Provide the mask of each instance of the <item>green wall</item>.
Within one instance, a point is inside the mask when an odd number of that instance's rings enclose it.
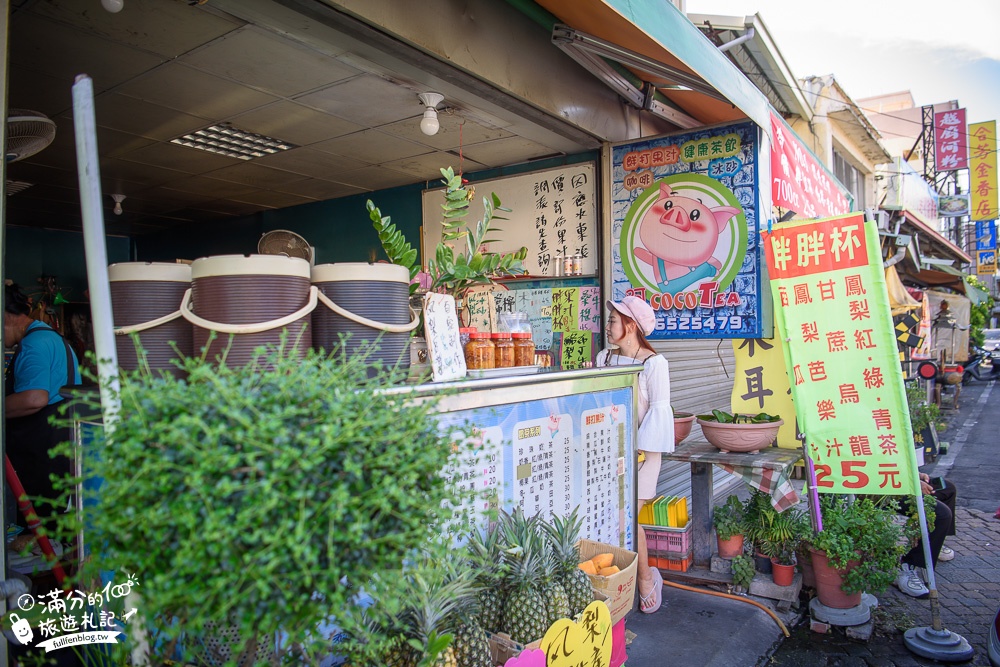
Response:
[[[31,294],[40,291],[38,278],[43,275],[55,276],[62,295],[70,302],[86,302],[85,292],[87,288],[86,265],[83,237],[81,233],[24,227],[8,226],[5,230],[5,278],[18,283],[26,293]],[[106,246],[109,263],[130,261],[130,242],[127,237],[108,236]]]
[[[378,206],[384,216],[390,216],[392,221],[414,247],[419,247],[422,221],[422,191],[440,183],[436,181],[432,183],[421,183],[260,213],[240,219],[206,224],[202,223],[134,239],[136,255],[139,261],[172,261],[178,258],[190,259],[217,254],[247,254],[256,252],[257,241],[264,232],[276,229],[286,229],[302,235],[316,248],[316,263],[368,261],[373,251],[377,258],[385,258],[366,209],[366,202],[369,198]],[[502,168],[464,174],[471,183],[479,181],[599,159],[598,151],[584,154],[548,159]]]

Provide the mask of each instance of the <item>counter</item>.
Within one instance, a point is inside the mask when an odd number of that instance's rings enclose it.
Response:
[[[478,430],[475,451],[469,460],[457,462],[450,472],[467,491],[486,491],[487,499],[453,508],[454,521],[485,525],[488,509],[499,506],[509,510],[518,505],[529,515],[539,512],[566,515],[579,505],[583,526],[580,536],[634,550],[635,521],[637,377],[642,365],[564,371],[547,369],[534,374],[394,388],[388,391],[408,392],[420,397],[437,399],[442,429],[470,424]]]

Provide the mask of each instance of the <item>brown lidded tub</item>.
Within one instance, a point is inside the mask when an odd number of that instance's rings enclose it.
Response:
[[[191,356],[193,349],[191,325],[180,316],[180,307],[185,291],[191,286],[191,268],[188,264],[141,262],[114,263],[108,267],[111,298],[116,334],[115,339],[119,366],[127,371],[139,369],[139,360],[131,332],[136,330],[149,370],[183,376],[182,372],[173,362],[181,356]],[[175,318],[157,324],[156,320],[175,315]]]
[[[314,266],[312,272],[312,282],[319,290],[321,297],[313,316],[313,341],[316,348],[331,354],[352,356],[362,350],[370,363],[381,361],[385,367],[405,370],[410,367],[409,346],[411,333],[418,323],[412,315],[409,306],[409,270],[405,267],[393,264],[344,262]],[[331,301],[340,312],[330,306]]]
[[[218,360],[224,353],[226,365],[234,368],[246,365],[254,356],[254,350],[261,346],[278,346],[283,331],[288,331],[287,346],[294,346],[297,354],[303,358],[312,345],[311,310],[315,302],[310,296],[310,265],[305,259],[277,255],[223,255],[197,259],[191,264],[192,278],[190,309],[184,316],[194,324],[194,353],[200,353],[207,344],[212,329],[218,332],[208,351],[207,359]],[[249,331],[233,333],[241,329]]]

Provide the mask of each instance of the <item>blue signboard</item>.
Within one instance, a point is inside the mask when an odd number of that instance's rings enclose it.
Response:
[[[996,250],[996,220],[992,221],[976,221],[976,250]]]
[[[657,326],[650,339],[719,338],[758,338],[762,336],[759,236],[759,128],[750,122],[618,145],[612,149],[612,298],[618,300],[630,294],[647,300],[657,314]]]

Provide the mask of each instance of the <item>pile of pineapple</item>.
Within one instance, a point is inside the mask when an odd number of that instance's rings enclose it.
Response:
[[[399,618],[400,637],[384,658],[384,664],[394,667],[415,667],[427,658],[417,646],[428,647],[448,633],[454,637],[434,663],[434,667],[493,667],[487,632],[505,632],[516,642],[526,644],[541,638],[552,623],[561,618],[576,618],[594,599],[590,578],[578,567],[580,556],[576,545],[581,524],[575,510],[567,517],[554,517],[549,523],[536,516],[527,518],[519,508],[510,514],[502,513],[495,528],[484,534],[475,533],[470,538],[462,567],[450,567],[442,585],[432,585],[417,572],[406,575],[402,593],[409,602]]]

